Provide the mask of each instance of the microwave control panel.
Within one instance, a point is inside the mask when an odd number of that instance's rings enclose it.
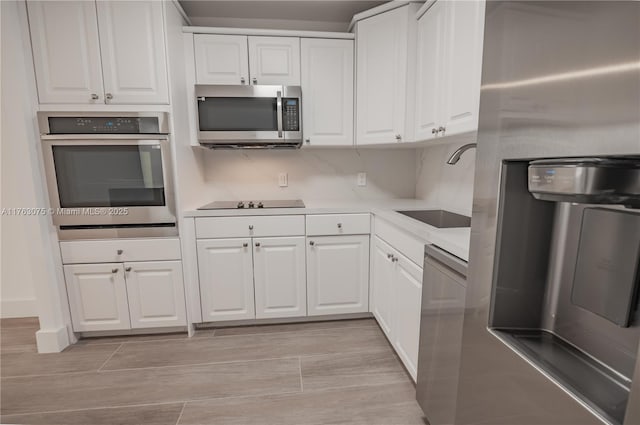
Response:
[[[300,131],[299,120],[299,99],[295,98],[283,98],[283,131]]]

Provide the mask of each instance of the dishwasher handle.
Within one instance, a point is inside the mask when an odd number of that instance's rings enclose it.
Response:
[[[467,262],[434,245],[430,244],[425,246],[425,260],[429,258],[443,265],[461,275],[467,277],[468,266]]]

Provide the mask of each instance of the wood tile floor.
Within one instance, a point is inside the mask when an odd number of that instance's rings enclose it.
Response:
[[[378,424],[382,425],[425,424],[421,411],[415,400],[413,383],[373,319],[229,328],[199,331],[191,340],[184,334],[86,339],[58,354],[36,354],[34,333],[38,328],[37,319],[1,319],[0,324],[1,337],[0,390],[0,422],[4,424],[168,424]]]

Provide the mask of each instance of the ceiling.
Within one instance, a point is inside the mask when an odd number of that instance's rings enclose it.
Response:
[[[193,25],[210,26],[288,29],[326,31],[346,31],[353,15],[386,2],[382,1],[347,0],[291,0],[287,1],[253,0],[237,0],[233,1],[223,0],[178,0],[191,20]]]

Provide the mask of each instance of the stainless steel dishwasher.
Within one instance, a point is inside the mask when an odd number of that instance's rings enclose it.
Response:
[[[426,245],[423,272],[423,286],[420,331],[417,388],[416,397],[428,420],[431,425],[454,424],[463,326],[466,286],[467,262],[433,245]]]

